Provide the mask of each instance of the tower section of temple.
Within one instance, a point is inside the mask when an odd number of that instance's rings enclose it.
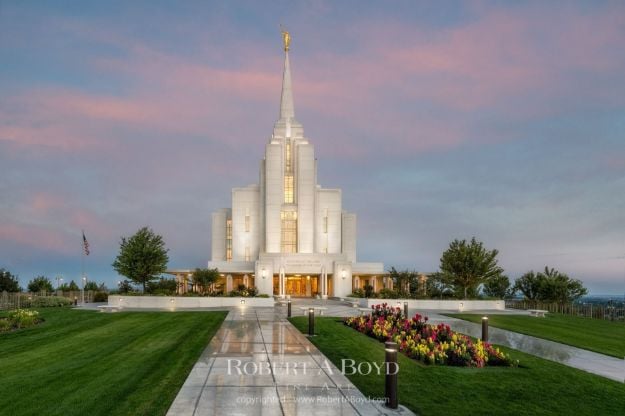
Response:
[[[356,256],[356,215],[343,211],[341,190],[323,188],[317,184],[317,165],[313,146],[305,136],[302,124],[296,121],[289,55],[290,35],[284,31],[285,54],[279,115],[265,149],[265,154],[260,166],[259,184],[232,189],[232,208],[220,209],[212,214],[212,252],[208,268],[218,268],[224,279],[224,292],[242,285],[258,287],[260,293],[279,296],[345,296],[369,283],[376,291],[390,284],[382,263],[358,263]]]

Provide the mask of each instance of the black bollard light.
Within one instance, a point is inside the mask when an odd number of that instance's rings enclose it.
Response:
[[[408,302],[404,302],[404,318],[407,319],[408,319],[409,315],[408,314]]]
[[[293,315],[291,315],[292,311],[291,302],[290,298],[287,302],[287,315],[289,318]]]
[[[486,316],[482,317],[482,336],[481,338],[483,342],[488,342],[488,318],[489,317]]]
[[[308,332],[309,336],[313,336],[314,334],[314,308],[309,308],[308,314],[309,318],[309,323]]]
[[[397,361],[398,347],[397,343],[388,340],[385,344],[385,372],[386,370],[385,379],[385,406],[391,409],[398,409],[397,384],[399,368]]]

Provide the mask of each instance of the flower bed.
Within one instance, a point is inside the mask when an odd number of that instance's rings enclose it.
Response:
[[[490,344],[478,340],[474,342],[471,338],[465,335],[456,333],[450,329],[449,325],[444,324],[432,325],[427,323],[428,318],[417,314],[410,319],[405,319],[400,307],[392,307],[384,303],[380,305],[373,305],[371,315],[346,318],[343,323],[361,332],[382,342],[393,341],[397,343],[401,352],[410,357],[427,364],[474,367],[495,366],[512,366],[517,365],[508,356]]]
[[[38,312],[33,310],[18,309],[8,313],[8,318],[0,318],[0,332],[7,332],[15,329],[26,328],[31,327],[43,321],[38,316]]]

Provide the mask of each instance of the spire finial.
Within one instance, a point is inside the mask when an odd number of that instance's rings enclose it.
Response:
[[[291,35],[281,25],[285,53],[285,57],[283,77],[280,112],[280,120],[295,119],[291,81],[291,77],[288,51],[289,51]]]
[[[289,51],[290,47],[290,42],[291,38],[289,32],[287,31],[281,26],[281,31],[283,39],[284,51],[287,52]]]

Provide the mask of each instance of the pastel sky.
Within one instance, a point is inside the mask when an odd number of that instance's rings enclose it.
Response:
[[[500,252],[500,263],[511,278],[549,265],[584,281],[593,294],[623,295],[625,291],[625,1],[448,2],[277,1],[271,2],[77,1],[1,1],[0,6],[0,265],[18,274],[23,287],[36,274],[79,280],[83,228],[93,251],[85,263],[89,277],[113,286],[119,278],[111,267],[121,239],[147,224],[163,236],[169,249],[171,268],[204,267],[210,256],[210,211],[230,205],[231,187],[256,183],[264,147],[278,114],[283,57],[279,25],[284,24],[292,33],[291,61],[296,112],[317,152],[320,185],[343,188],[344,208],[358,213],[358,255],[362,261],[385,261],[385,265],[433,272],[450,240],[475,236]]]

